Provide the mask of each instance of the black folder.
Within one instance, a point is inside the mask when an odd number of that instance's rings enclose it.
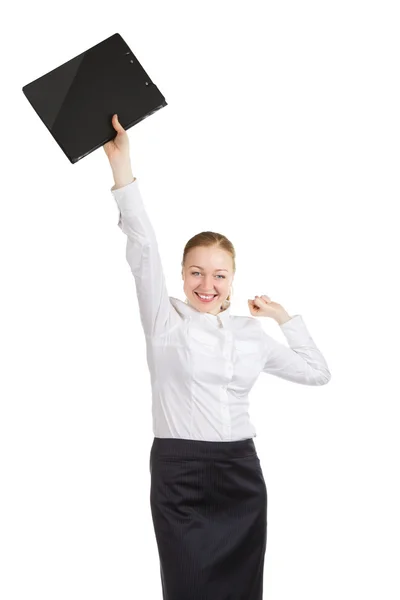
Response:
[[[108,38],[46,74],[26,85],[22,89],[26,97],[59,146],[71,162],[75,163],[112,139],[117,135],[111,121],[113,114],[117,113],[119,122],[126,130],[152,114],[167,105],[165,98],[150,78],[120,34],[116,33]]]

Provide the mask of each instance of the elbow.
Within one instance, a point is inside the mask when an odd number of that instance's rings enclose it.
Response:
[[[324,370],[318,372],[316,379],[316,385],[320,386],[325,385],[331,380],[331,374],[329,370],[328,369],[324,369]]]

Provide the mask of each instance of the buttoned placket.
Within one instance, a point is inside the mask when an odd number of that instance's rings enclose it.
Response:
[[[233,334],[229,326],[227,317],[229,316],[225,313],[222,319],[219,315],[212,316],[206,313],[203,317],[205,316],[211,320],[216,328],[222,331],[223,338],[222,343],[222,347],[224,371],[221,376],[225,383],[221,384],[220,391],[220,412],[222,424],[222,433],[225,440],[231,440],[232,436],[231,419],[229,403],[228,387],[229,383],[232,379],[233,371],[233,362],[232,358],[233,350]],[[190,314],[189,321],[194,317],[194,314]]]

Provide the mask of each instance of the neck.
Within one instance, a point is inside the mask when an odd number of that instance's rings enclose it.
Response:
[[[225,311],[229,305],[229,301],[224,301],[226,302],[226,306],[221,305],[220,308],[219,312],[217,313],[215,315]],[[199,312],[203,312],[196,307],[186,298],[185,302],[188,304],[190,304],[190,306]],[[209,314],[213,314],[215,313],[206,313]]]

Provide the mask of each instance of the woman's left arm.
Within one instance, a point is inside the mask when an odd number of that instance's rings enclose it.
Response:
[[[301,315],[290,317],[286,312],[287,317],[283,314],[276,319],[289,344],[289,347],[271,337],[263,329],[266,357],[261,371],[300,384],[316,386],[327,384],[331,378],[330,370],[324,357],[309,333]]]

